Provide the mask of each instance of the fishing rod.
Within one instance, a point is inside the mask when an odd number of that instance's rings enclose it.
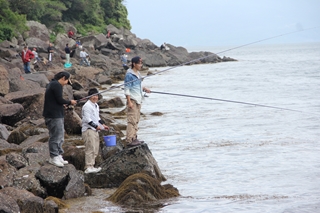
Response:
[[[114,89],[119,88],[121,87],[139,80],[143,80],[146,78],[165,72],[176,68],[179,67],[190,64],[219,54],[227,52],[247,46],[265,41],[273,39],[279,37],[304,31],[315,29],[320,27],[320,26],[315,26],[317,27],[314,27],[298,30],[286,33],[281,34],[274,36],[262,39],[252,42],[238,46],[231,48],[228,49],[217,53],[213,53],[206,56],[200,57],[172,67],[170,67],[161,71],[156,72],[146,76],[139,78],[141,79],[136,79],[128,82],[126,83],[120,84],[116,86],[111,87],[96,94],[93,94],[89,96],[87,96],[76,101],[78,102],[88,99],[93,96],[96,95],[98,95]]]
[[[194,98],[210,100],[225,102],[240,104],[254,106],[258,107],[262,107],[276,109],[290,111],[302,113],[313,114],[320,116],[319,114],[314,113],[310,113],[298,110],[286,108],[274,106],[268,105],[259,104],[246,102],[238,101],[223,99],[214,98],[198,96],[182,94],[173,93],[154,91],[150,91],[150,93],[162,94],[164,95],[179,96],[183,97]],[[148,97],[146,95],[145,93],[145,97]]]

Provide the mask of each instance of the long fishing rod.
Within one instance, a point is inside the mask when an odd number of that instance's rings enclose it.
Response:
[[[136,81],[141,80],[141,81],[146,78],[165,72],[176,68],[182,66],[186,65],[191,64],[198,61],[223,53],[233,50],[237,49],[254,44],[269,40],[279,37],[283,36],[300,32],[309,30],[319,28],[320,26],[316,26],[318,27],[313,27],[305,29],[298,30],[291,32],[285,33],[259,40],[245,44],[231,48],[228,49],[217,53],[213,53],[206,56],[200,57],[184,63],[171,67],[168,68],[161,71],[159,71],[143,77],[139,79],[133,80],[126,83],[120,84],[116,86],[111,87],[105,90],[99,92],[99,93],[84,97],[76,101],[78,102],[88,99],[93,96],[96,95],[98,95],[114,89],[119,88],[127,84],[132,83]]]
[[[298,110],[286,108],[274,106],[259,104],[246,102],[238,101],[223,99],[214,98],[198,96],[182,94],[173,93],[163,92],[154,91],[150,91],[150,93],[162,94],[164,95],[179,96],[183,97],[194,98],[210,100],[225,102],[240,104],[254,106],[258,107],[262,107],[276,109],[290,111],[302,113],[313,114],[320,116],[319,114],[314,113],[310,113]]]

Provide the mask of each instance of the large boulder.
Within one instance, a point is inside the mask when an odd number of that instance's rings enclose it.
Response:
[[[23,114],[24,108],[21,104],[15,103],[17,104],[0,104],[0,119],[1,123],[9,125],[13,125],[22,119],[23,119],[22,112]]]
[[[17,171],[15,167],[11,166],[8,162],[7,163],[6,156],[0,156],[0,169],[1,173],[0,178],[0,185],[2,188],[5,187],[9,187],[13,185],[13,181],[16,171]]]
[[[5,155],[11,152],[16,151],[21,151],[21,149],[19,145],[8,143],[6,140],[0,139],[0,156]]]
[[[6,155],[6,159],[9,164],[14,167],[18,170],[22,168],[27,166],[28,164],[27,160],[23,157],[21,153],[17,153],[11,152],[13,153],[10,153]]]
[[[16,58],[18,54],[16,51],[10,49],[4,48],[0,48],[0,56],[1,58],[5,58],[9,61],[11,61],[12,58]]]
[[[49,81],[45,74],[37,73],[36,74],[30,75],[31,74],[26,74],[22,75],[25,80],[28,80],[33,82],[37,82],[41,87],[46,88],[46,87],[49,82]]]
[[[49,35],[49,31],[45,25],[35,21],[27,21],[26,25],[28,26],[30,30],[26,32],[26,38],[29,38],[34,37],[46,42],[49,42],[50,37]]]
[[[28,191],[39,197],[44,198],[48,197],[47,196],[47,193],[45,188],[43,186],[42,187],[40,182],[35,176],[36,172],[39,170],[39,166],[27,166],[17,171],[13,181],[13,187],[17,188],[22,190],[23,189]]]
[[[166,199],[179,196],[179,192],[176,188],[169,184],[164,185],[162,186],[160,181],[146,174],[142,173],[138,173],[131,176],[126,179],[119,187],[108,199],[113,202],[118,204],[128,206],[142,206],[146,207],[146,202],[153,202],[157,201],[161,199]]]
[[[73,165],[69,164],[66,165],[62,168],[57,167],[49,164],[45,164],[47,165],[42,166],[36,174],[36,176],[40,181],[42,186],[46,188],[48,195],[60,198],[75,198],[79,197],[84,196],[85,192],[85,186],[83,180],[84,180],[82,172],[77,171]]]
[[[25,158],[30,166],[39,167],[37,166],[42,165],[46,163],[49,158],[49,146],[47,142],[43,143],[44,142],[36,142],[31,145],[22,149],[22,153]]]
[[[8,187],[1,190],[0,191],[1,194],[9,196],[16,201],[16,202],[19,206],[20,212],[26,212],[39,213],[43,213],[44,211],[44,200],[41,198],[34,195],[26,190],[22,190],[12,187]]]
[[[16,213],[20,212],[20,210],[19,206],[15,200],[12,197],[5,194],[1,193],[1,189],[0,191],[0,212],[5,213]]]
[[[74,110],[70,109],[65,111],[64,126],[65,130],[67,134],[81,134],[82,122],[81,118],[80,117]]]
[[[101,109],[106,108],[118,107],[122,107],[125,106],[125,105],[120,97],[116,97],[108,100],[104,99],[99,100],[98,103],[98,104]]]
[[[192,64],[207,63],[214,63],[221,62],[221,58],[217,55],[213,53],[204,51],[200,51],[202,52],[191,52],[189,55],[192,60],[194,60]]]
[[[24,109],[25,110],[21,112],[21,117],[27,117],[27,116],[34,120],[44,117],[42,115],[43,109],[44,95],[45,89],[43,88],[37,88],[39,89],[30,90],[20,91],[9,93],[5,96],[5,98],[15,103],[18,103],[22,105]]]
[[[64,151],[63,158],[69,162],[69,164],[70,164],[74,165],[77,170],[79,170],[83,171],[85,166],[85,153],[83,148],[78,148],[75,146],[66,146],[65,148],[64,146]]]
[[[159,168],[157,163],[147,145],[146,143],[141,145],[125,149],[121,151],[109,158],[100,165],[102,169],[99,173],[93,174],[85,174],[85,182],[89,185],[94,188],[99,188],[116,187],[120,185],[126,178],[134,174],[143,172],[160,181],[166,180]]]
[[[47,52],[47,48],[49,44],[49,42],[47,41],[45,41],[37,37],[30,37],[26,39],[26,42],[29,48],[35,48],[33,47],[37,48],[37,52],[39,53],[40,52],[44,53]]]

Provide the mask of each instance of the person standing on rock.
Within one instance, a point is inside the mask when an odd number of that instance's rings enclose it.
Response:
[[[131,59],[131,68],[127,70],[124,82],[124,91],[127,101],[127,121],[126,138],[126,142],[125,146],[135,146],[144,142],[137,139],[138,124],[140,119],[140,113],[142,100],[144,96],[143,92],[151,93],[149,89],[141,86],[142,77],[139,71],[143,64],[142,59],[138,56]]]
[[[52,60],[53,55],[54,51],[52,45],[53,47],[52,43],[49,43],[49,45],[47,49],[48,53],[48,61],[51,62]]]
[[[93,88],[88,91],[88,96],[90,96],[89,100],[85,103],[82,109],[82,137],[85,142],[85,173],[95,173],[100,171],[102,167],[94,168],[95,161],[95,157],[96,158],[99,152],[99,143],[100,145],[99,136],[99,130],[109,129],[99,117],[99,107],[97,103],[99,98],[98,95],[98,90],[95,88]]]
[[[80,52],[80,58],[81,58],[80,62],[80,66],[82,66],[82,64],[84,64],[88,66],[90,66],[90,63],[87,58],[89,58],[89,54],[85,51],[87,50],[83,48]]]
[[[123,68],[126,70],[129,68],[127,64],[127,55],[125,53],[122,53],[121,57],[120,55],[120,59],[122,63]]]
[[[22,51],[21,55],[24,66],[24,70],[26,74],[30,74],[31,73],[30,66],[30,62],[32,58],[33,60],[34,56],[34,55],[31,50],[29,50],[27,45],[25,45]]]
[[[45,93],[43,115],[45,118],[45,123],[49,131],[49,148],[50,156],[49,163],[62,168],[64,164],[68,164],[68,161],[65,161],[62,157],[63,152],[62,145],[64,141],[64,106],[65,108],[69,105],[76,105],[77,102],[75,100],[71,100],[71,101],[63,99],[63,85],[71,84],[70,79],[70,73],[63,71],[56,74],[50,83],[47,85]]]
[[[70,64],[70,52],[71,52],[69,47],[67,43],[65,48],[66,58],[66,64]]]

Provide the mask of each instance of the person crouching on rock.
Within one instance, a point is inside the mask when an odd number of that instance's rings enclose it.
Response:
[[[102,167],[94,168],[95,163],[95,159],[99,152],[99,146],[100,142],[99,137],[99,130],[109,129],[99,117],[99,107],[97,103],[99,98],[98,90],[95,88],[91,88],[88,92],[89,99],[84,105],[82,109],[82,137],[85,143],[85,173],[96,173],[100,171]]]
[[[141,83],[141,79],[142,77],[139,71],[143,64],[142,59],[138,56],[131,59],[131,69],[128,69],[125,77],[124,84],[124,91],[127,101],[127,119],[126,138],[126,142],[125,146],[135,146],[144,142],[137,139],[138,124],[140,119],[140,113],[142,100],[144,96],[143,92],[151,93],[149,89],[145,87],[142,88]]]
[[[71,104],[76,106],[77,102],[75,100],[71,100],[71,101],[63,99],[63,85],[71,84],[70,79],[70,73],[63,71],[56,74],[50,83],[48,84],[45,92],[43,116],[45,117],[45,123],[49,131],[49,148],[50,156],[49,163],[62,168],[64,164],[68,164],[68,161],[65,161],[62,157],[63,152],[62,145],[64,141],[64,108]]]

